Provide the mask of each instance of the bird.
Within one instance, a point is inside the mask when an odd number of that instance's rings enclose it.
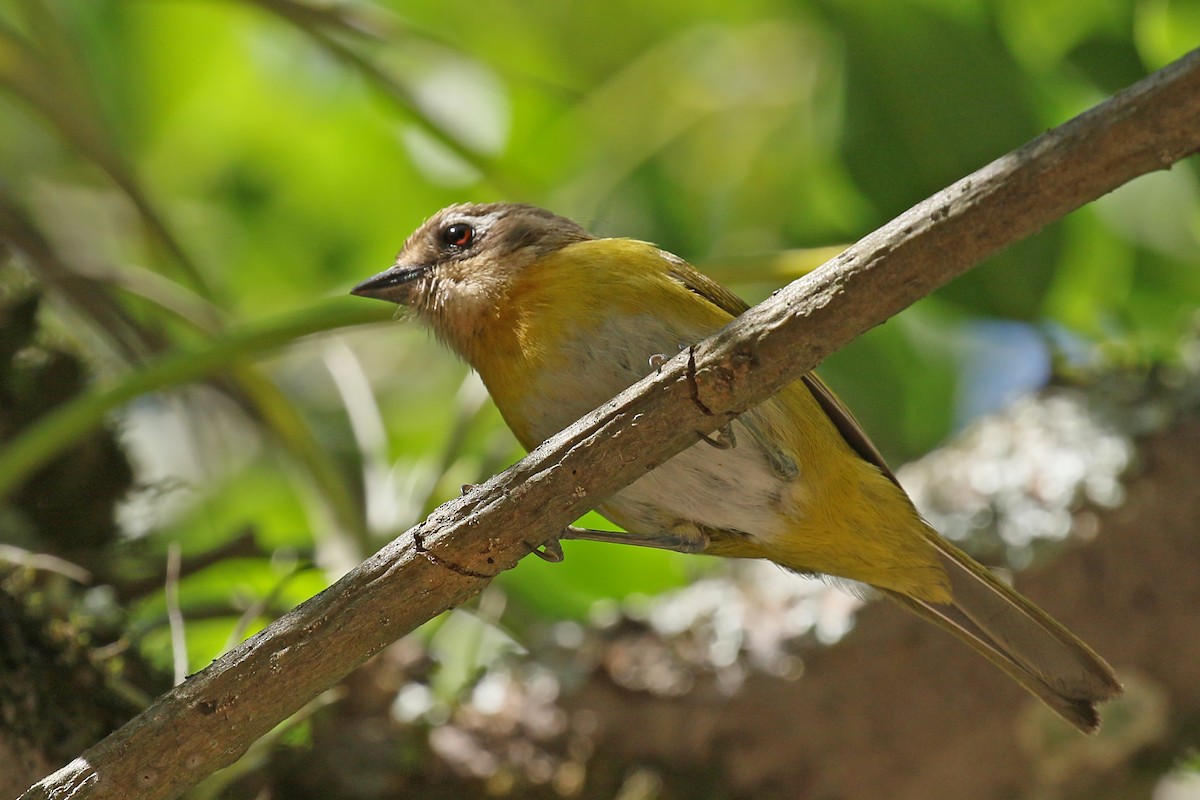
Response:
[[[767,559],[791,571],[869,587],[967,643],[1081,732],[1099,730],[1098,704],[1118,696],[1123,689],[1111,667],[1079,638],[943,537],[925,521],[853,414],[814,372],[809,372],[734,420],[715,436],[706,436],[601,502],[595,510],[625,530],[613,533],[571,527],[562,537],[626,543],[718,556]],[[598,238],[576,222],[536,206],[514,203],[463,203],[437,211],[409,236],[391,267],[353,287],[352,294],[402,305],[478,373],[515,438],[529,450],[636,382],[683,347],[709,337],[749,308],[742,299],[674,254],[633,238]]]

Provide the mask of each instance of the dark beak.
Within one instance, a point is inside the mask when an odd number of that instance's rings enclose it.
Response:
[[[377,299],[406,305],[410,293],[407,285],[418,279],[429,270],[429,266],[411,266],[403,264],[397,264],[391,268],[360,283],[351,290],[352,295]]]

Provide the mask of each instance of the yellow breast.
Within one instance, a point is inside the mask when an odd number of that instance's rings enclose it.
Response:
[[[691,293],[669,276],[669,258],[653,245],[625,239],[605,239],[575,243],[528,266],[516,277],[499,312],[489,322],[473,355],[470,359],[514,433],[525,446],[530,448],[652,371],[649,358],[657,353],[673,357],[681,346],[700,340],[727,323],[730,317]]]

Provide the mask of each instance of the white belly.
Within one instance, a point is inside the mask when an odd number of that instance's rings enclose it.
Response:
[[[732,425],[736,446],[723,450],[701,441],[621,490],[602,505],[600,511],[610,511],[640,532],[669,531],[680,523],[694,522],[711,528],[742,532],[764,541],[772,540],[785,527],[781,509],[789,503],[793,475],[787,480],[780,476],[778,452],[773,461],[741,419]],[[544,440],[652,371],[651,357],[660,354],[670,358],[689,343],[699,340],[713,331],[682,331],[649,314],[618,323],[605,323],[584,335],[559,344],[565,357],[562,368],[544,373],[524,412],[538,438]]]

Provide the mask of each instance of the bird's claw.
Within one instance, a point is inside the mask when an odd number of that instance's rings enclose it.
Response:
[[[558,537],[554,537],[545,542],[541,547],[535,547],[530,545],[531,552],[543,560],[550,563],[560,563],[564,560],[565,556],[561,543]]]
[[[657,371],[661,371],[661,367],[672,357],[663,353],[657,353],[651,355],[648,360],[649,366]],[[678,346],[680,352],[687,349],[688,345],[681,342]]]
[[[716,449],[727,450],[735,448],[737,443],[732,427],[732,422],[716,432],[715,436],[710,436],[702,433],[698,434],[700,439]]]

